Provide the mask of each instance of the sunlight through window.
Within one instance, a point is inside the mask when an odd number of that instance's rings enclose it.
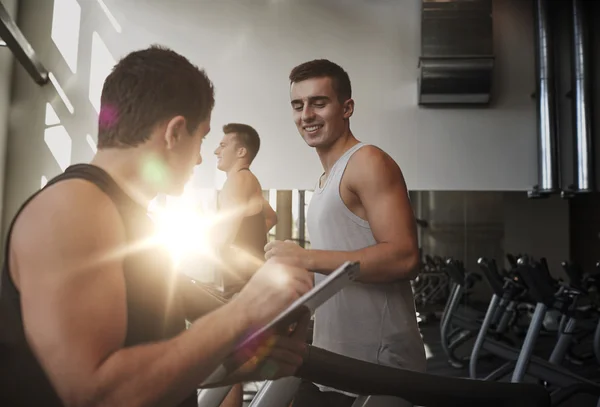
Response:
[[[81,8],[76,0],[54,0],[54,5],[51,34],[52,39],[72,72],[76,74],[77,68],[78,49],[81,15]]]
[[[103,0],[97,0],[97,1],[99,5],[102,9],[113,27],[120,34],[122,30],[120,25],[116,19],[110,11],[106,5]]]
[[[52,154],[62,171],[63,171],[70,165],[71,157],[72,141],[64,126],[56,126],[45,129],[44,140]]]
[[[275,189],[269,189],[269,198],[268,200],[270,205],[276,213],[277,211],[277,190]],[[271,235],[275,236],[277,232],[277,224],[275,224],[275,226],[269,231],[269,235]]]
[[[65,106],[69,111],[72,115],[74,112],[74,108],[63,89],[62,88],[59,83],[57,79],[51,71],[49,74],[50,83],[51,82],[59,96],[65,105]]]
[[[112,69],[115,64],[115,60],[97,32],[94,32],[92,38],[91,63],[89,89],[89,99],[98,114],[100,110],[100,99],[104,81]]]
[[[97,145],[91,135],[87,134],[86,136],[86,140],[91,149],[94,154],[97,152]]]
[[[275,189],[270,189],[269,192],[269,202],[271,207],[276,211],[277,209],[277,190]]]
[[[60,120],[57,114],[54,109],[51,105],[50,103],[46,103],[46,108],[45,125],[50,126],[52,126],[60,124]]]

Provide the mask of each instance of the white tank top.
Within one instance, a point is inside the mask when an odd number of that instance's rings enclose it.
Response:
[[[409,280],[391,283],[377,284],[354,283],[345,288],[316,310],[314,324],[313,345],[346,356],[377,364],[403,368],[424,372],[426,363],[424,345],[418,327],[412,290]],[[311,248],[316,250],[349,251],[359,250],[377,243],[372,233],[369,223],[356,215],[347,208],[340,195],[340,183],[348,162],[352,155],[366,144],[359,143],[347,151],[336,161],[322,187],[317,185],[310,201],[307,216],[307,225]],[[315,284],[319,284],[326,276],[315,273]],[[322,391],[333,390],[320,385]]]

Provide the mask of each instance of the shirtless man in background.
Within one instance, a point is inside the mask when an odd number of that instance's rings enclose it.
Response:
[[[214,153],[217,157],[217,168],[226,173],[227,179],[219,195],[218,204],[219,212],[224,214],[219,223],[220,245],[219,251],[221,286],[227,299],[240,290],[248,280],[264,262],[264,247],[267,242],[267,233],[277,222],[277,215],[263,196],[261,184],[250,168],[260,149],[260,138],[256,130],[247,124],[230,123],[223,126],[223,137]],[[235,384],[220,407],[241,407],[243,403],[243,384]]]
[[[260,138],[255,129],[247,124],[231,123],[223,126],[223,137],[214,153],[217,157],[217,168],[227,174],[227,179],[219,195],[218,203],[219,211],[223,216],[219,223],[218,240],[221,247],[221,259],[224,263],[223,284],[225,292],[236,292],[264,262],[264,248],[267,242],[267,233],[277,222],[277,215],[262,194],[261,184],[250,168],[260,149]]]

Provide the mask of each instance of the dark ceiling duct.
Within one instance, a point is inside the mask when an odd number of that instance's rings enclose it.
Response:
[[[572,191],[576,193],[585,192],[592,192],[595,188],[595,173],[592,141],[591,108],[591,94],[589,44],[589,19],[584,9],[582,0],[572,0],[572,101],[574,145],[575,181]]]
[[[454,104],[486,104],[490,102],[493,69],[494,65],[493,46],[492,0],[447,0],[442,2],[434,0],[422,0],[421,55],[419,62],[418,101],[419,105]]]
[[[549,24],[548,0],[534,0],[535,51],[536,79],[536,103],[538,147],[538,185],[529,193],[529,197],[538,197],[557,192],[559,188],[558,183],[559,176],[558,167],[558,154],[557,143],[556,108],[554,74],[554,61],[553,44]]]

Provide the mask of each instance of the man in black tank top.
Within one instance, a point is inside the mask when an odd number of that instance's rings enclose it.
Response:
[[[258,270],[237,297],[207,314],[219,301],[201,300],[190,280],[174,272],[170,255],[152,241],[153,226],[147,214],[147,204],[158,193],[180,195],[195,165],[201,164],[200,146],[209,129],[214,97],[212,84],[204,72],[173,51],[157,46],[131,53],[118,62],[104,83],[99,117],[98,151],[91,163],[71,166],[25,202],[14,218],[8,233],[1,278],[0,309],[0,406],[12,406],[196,406],[196,388],[222,363],[251,328],[265,324],[312,287],[307,270],[270,261]],[[294,339],[279,338],[276,343],[278,351],[268,354],[267,361],[278,368],[275,378],[295,373],[306,333],[299,329]],[[257,368],[250,375],[234,372],[221,384],[266,379]],[[273,273],[285,274],[274,283]],[[194,323],[186,331],[186,320]]]
[[[277,223],[277,216],[262,194],[262,187],[250,167],[260,148],[260,138],[255,129],[245,124],[231,123],[223,126],[223,137],[214,153],[217,157],[217,168],[227,174],[227,179],[219,195],[218,204],[220,212],[224,215],[219,228],[219,241],[221,245],[221,259],[224,265],[221,269],[223,289],[228,294],[237,293],[264,261],[264,248],[267,242],[267,232]]]

